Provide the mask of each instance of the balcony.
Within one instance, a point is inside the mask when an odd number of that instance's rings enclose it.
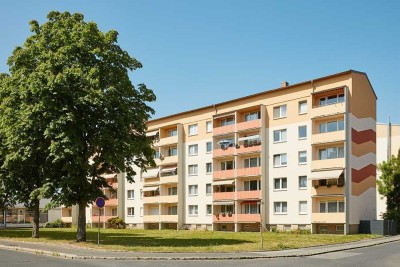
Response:
[[[173,136],[169,137],[161,138],[159,141],[159,146],[164,146],[178,143],[178,136]]]
[[[311,117],[314,118],[328,116],[330,116],[344,113],[345,111],[345,102],[343,102],[339,103],[322,106],[313,107],[311,111]]]
[[[251,167],[249,168],[243,168],[237,169],[237,177],[254,176],[259,176],[261,171],[261,168],[259,167]]]
[[[229,147],[225,149],[217,149],[213,150],[213,156],[214,158],[217,157],[229,156],[233,156],[235,151],[235,147]]]
[[[118,216],[108,216],[100,215],[100,223],[106,223],[108,220],[109,219],[117,217]],[[92,218],[92,223],[98,223],[99,219],[99,216],[97,215],[93,215]]]
[[[160,184],[174,184],[178,183],[178,175],[173,175],[171,176],[164,176],[160,177]]]
[[[213,215],[213,222],[233,222],[231,223],[235,222],[236,216],[236,214],[231,214],[231,215],[220,213]]]
[[[329,186],[331,187],[323,186],[318,186],[317,188],[313,187],[311,189],[311,194],[312,196],[319,195],[317,196],[332,195],[344,195],[344,186],[340,187],[336,186]]]
[[[61,217],[61,220],[65,223],[72,223],[72,217],[67,217],[69,216],[65,217]]]
[[[214,201],[219,200],[234,200],[235,194],[234,192],[215,192],[217,193],[213,193],[213,199]]]
[[[260,214],[237,214],[237,222],[259,222],[261,221],[261,217]]]
[[[117,206],[118,204],[118,199],[116,198],[112,198],[110,199],[105,201],[105,206]]]
[[[344,212],[342,213],[312,213],[312,223],[345,223],[345,214]]]
[[[160,196],[160,203],[177,203],[178,201],[178,195],[168,195],[164,196]]]
[[[213,133],[214,137],[216,135],[221,135],[234,132],[235,130],[235,124],[230,125],[224,126],[213,128]]]
[[[145,215],[143,216],[143,220],[145,223],[154,222],[159,222],[159,217],[161,216],[157,215]]]
[[[143,203],[146,204],[157,204],[159,201],[159,196],[153,196],[151,197],[143,197]]]
[[[231,170],[226,170],[214,171],[213,173],[213,177],[214,179],[218,179],[233,178],[234,176],[234,171],[233,169]]]
[[[256,119],[258,120],[254,120],[243,122],[237,123],[237,131],[244,131],[250,129],[260,128],[261,126],[261,119]]]
[[[174,156],[166,156],[161,160],[160,161],[160,165],[170,165],[177,164],[178,162],[178,156],[176,155]]]
[[[311,166],[312,170],[328,169],[341,168],[345,168],[345,159],[343,158],[338,158],[336,159],[317,160],[313,160],[311,163]]]
[[[112,185],[111,185],[113,189],[118,189],[118,183],[112,183]]]
[[[178,222],[178,215],[161,215],[160,217],[160,221],[163,222],[172,222],[174,223]]]
[[[344,141],[345,139],[345,131],[334,131],[336,132],[323,133],[317,134],[313,134],[312,137],[312,144],[333,143],[332,142]]]
[[[237,199],[243,200],[250,199],[261,199],[261,190],[254,190],[252,191],[237,191]]]
[[[242,145],[240,147],[236,149],[237,154],[248,153],[261,152],[261,145],[255,145],[244,147],[246,146]]]

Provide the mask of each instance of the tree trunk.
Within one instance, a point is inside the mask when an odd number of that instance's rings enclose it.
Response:
[[[88,203],[80,202],[78,205],[79,209],[78,214],[78,218],[77,237],[77,242],[86,242],[86,204]]]
[[[33,225],[32,234],[32,238],[39,238],[39,229],[40,213],[39,209],[40,201],[38,200],[34,200],[33,203],[33,213],[34,211],[33,218]]]

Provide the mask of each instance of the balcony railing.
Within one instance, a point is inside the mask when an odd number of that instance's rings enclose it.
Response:
[[[234,200],[235,194],[234,192],[215,192],[217,193],[213,193],[213,200]]]
[[[170,165],[174,164],[178,162],[178,157],[177,155],[175,156],[163,156],[165,157],[161,160],[160,161],[160,165]]]
[[[345,139],[345,131],[341,130],[343,131],[337,131],[333,132],[316,134],[312,135],[312,144],[330,143],[335,142],[344,141]]]
[[[143,221],[146,222],[159,222],[159,220],[160,216],[158,215],[144,215],[143,217]]]
[[[243,122],[237,123],[237,131],[243,131],[249,129],[260,128],[261,126],[261,119],[256,119],[258,120],[254,120]]]
[[[160,196],[160,203],[174,203],[178,202],[178,195],[169,195],[165,196]]]
[[[317,160],[314,160],[312,161],[311,166],[312,170],[327,169],[341,168],[345,168],[345,159],[343,158],[338,158],[336,159]]]
[[[169,137],[161,138],[159,142],[159,146],[164,146],[172,144],[174,144],[178,143],[178,136],[173,136]]]
[[[322,106],[313,107],[311,111],[311,117],[314,118],[318,117],[329,116],[339,114],[341,114],[345,112],[345,102],[343,102],[339,103]]]
[[[214,171],[213,174],[213,178],[216,179],[233,178],[234,176],[234,171],[233,169],[231,170],[226,170]]]
[[[113,198],[105,201],[105,206],[117,206],[118,204],[118,200],[117,198]]]
[[[160,221],[163,222],[178,222],[178,215],[160,215]]]
[[[237,199],[245,200],[246,199],[261,199],[261,190],[255,190],[253,191],[237,191]]]
[[[260,222],[261,220],[260,214],[237,214],[237,222]]]
[[[345,214],[344,212],[342,213],[312,213],[312,223],[345,223]]]
[[[218,213],[216,214],[214,214],[213,219],[214,222],[235,222],[236,218],[236,214]]]
[[[160,198],[158,197],[160,196],[153,196],[151,197],[143,197],[143,203],[146,204],[153,204],[158,203]]]
[[[230,125],[224,126],[213,128],[213,134],[216,135],[220,135],[233,132],[235,131],[235,124]]]
[[[178,183],[178,175],[173,175],[171,176],[161,176],[160,179],[160,184],[171,184]]]
[[[344,195],[344,186],[340,187],[334,185],[329,187],[328,186],[324,186],[312,187],[311,190],[311,195],[315,196],[316,195],[322,195],[320,196],[327,195]]]
[[[100,223],[106,223],[108,220],[109,219],[117,217],[118,216],[111,216],[107,215],[109,216],[100,215]],[[97,215],[93,215],[92,218],[92,223],[98,223],[99,219],[99,216]]]
[[[260,175],[261,168],[259,167],[252,167],[248,168],[241,168],[237,169],[237,175],[238,177],[249,176],[256,176]]]
[[[261,150],[261,145],[254,145],[245,147],[244,145],[240,145],[240,147],[236,149],[237,154],[246,153],[256,152],[260,152]]]
[[[72,223],[72,217],[67,217],[69,216],[65,217],[61,217],[61,220],[65,223]]]
[[[213,157],[229,156],[233,156],[235,152],[235,147],[229,147],[225,149],[214,149],[213,152]]]

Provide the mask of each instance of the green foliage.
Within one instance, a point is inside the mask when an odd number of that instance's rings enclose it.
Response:
[[[60,219],[58,219],[52,222],[47,222],[44,227],[47,228],[63,228],[65,227],[65,223]]]
[[[387,211],[382,214],[384,219],[395,220],[400,221],[400,149],[397,156],[392,156],[387,162],[385,161],[378,165],[378,168],[381,173],[380,177],[377,181],[379,193],[383,196],[386,197]]]
[[[121,228],[125,228],[126,226],[126,225],[123,219],[122,219],[118,217],[113,217],[115,218],[111,218],[106,221],[111,225],[112,228],[116,228],[120,229]]]
[[[14,50],[8,61],[10,75],[0,75],[1,88],[0,92],[1,104],[0,117],[1,123],[0,138],[6,138],[7,148],[4,168],[14,172],[8,177],[19,177],[18,181],[13,178],[13,189],[21,184],[21,192],[30,199],[51,196],[54,204],[70,206],[79,204],[78,241],[85,241],[86,237],[84,207],[103,194],[101,188],[109,186],[103,176],[106,173],[126,172],[128,181],[133,181],[135,165],[143,169],[150,165],[154,165],[152,143],[146,136],[146,122],[155,111],[146,104],[156,100],[154,93],[143,84],[139,84],[136,88],[129,79],[128,72],[141,68],[142,64],[117,45],[118,34],[114,29],[103,34],[94,22],[85,22],[82,14],[63,13],[52,11],[47,15],[48,21],[41,25],[36,21],[30,21],[32,35],[28,37],[23,45]]]

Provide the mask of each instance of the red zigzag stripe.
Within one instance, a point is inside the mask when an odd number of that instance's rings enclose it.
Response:
[[[352,182],[359,183],[361,182],[370,176],[376,176],[376,166],[372,164],[369,164],[369,165],[359,170],[353,169],[352,167]]]
[[[376,133],[374,130],[370,129],[362,131],[359,132],[352,128],[352,141],[356,143],[357,144],[361,144],[370,141],[376,143]]]

